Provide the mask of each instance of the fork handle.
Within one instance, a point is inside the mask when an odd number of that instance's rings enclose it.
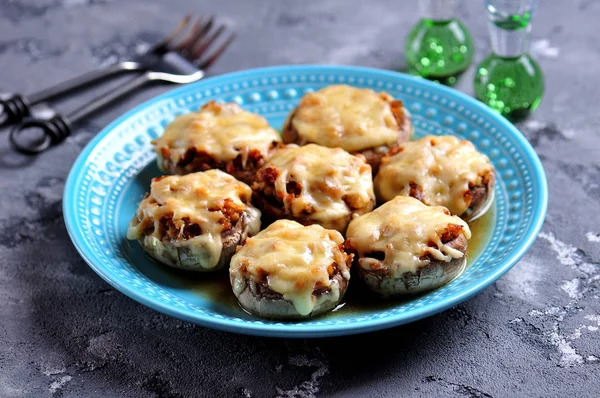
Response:
[[[97,69],[47,88],[26,96],[16,93],[0,93],[0,127],[15,123],[30,115],[31,111],[31,106],[82,88],[92,83],[112,76],[125,71],[137,71],[142,70],[140,63],[128,61],[115,64]]]
[[[150,81],[150,76],[148,72],[133,78],[121,86],[101,94],[89,102],[74,110],[67,114],[66,117],[72,123],[76,123],[102,108],[123,97],[129,94],[135,90],[141,87]]]
[[[24,119],[21,124],[14,126],[10,133],[9,139],[13,148],[21,153],[30,155],[37,154],[61,142],[71,134],[72,125],[76,124],[88,116],[115,101],[125,96],[136,89],[151,81],[149,73],[145,73],[132,79],[123,85],[115,89],[100,95],[86,104],[63,116],[55,112],[51,112],[43,117],[31,117]],[[38,137],[37,142],[23,142],[22,135]]]
[[[70,134],[71,128],[70,122],[61,115],[56,114],[48,119],[30,117],[25,119],[11,130],[9,138],[12,147],[19,152],[28,155],[34,155],[44,151],[51,146],[59,143]],[[29,141],[23,141],[22,135]]]
[[[100,80],[107,78],[124,71],[140,71],[142,68],[138,62],[128,61],[110,65],[93,70],[50,87],[29,95],[29,100],[32,105],[36,104],[40,102],[47,101],[58,96],[65,94],[71,91],[76,90],[94,82]]]

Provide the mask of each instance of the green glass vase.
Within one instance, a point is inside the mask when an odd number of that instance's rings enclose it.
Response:
[[[536,61],[527,53],[529,36],[531,29],[531,19],[535,4],[533,0],[487,0],[487,6],[492,52],[477,66],[474,82],[475,96],[490,107],[511,120],[519,120],[524,118],[540,104],[544,90],[544,79],[542,71]]]
[[[456,77],[466,70],[472,62],[473,56],[473,45],[471,36],[466,28],[455,16],[457,2],[453,0],[421,0],[419,4],[423,16],[412,29],[405,40],[405,56],[410,73],[451,85],[456,82]]]

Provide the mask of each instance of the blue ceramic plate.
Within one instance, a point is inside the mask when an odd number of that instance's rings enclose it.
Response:
[[[474,295],[498,279],[518,261],[533,242],[544,220],[547,204],[547,184],[542,166],[535,152],[520,132],[507,121],[475,100],[447,87],[398,73],[366,68],[329,66],[286,66],[250,70],[211,78],[166,93],[135,108],[113,122],[88,144],[74,164],[67,181],[64,194],[64,217],[71,238],[78,251],[95,272],[120,291],[143,304],[169,315],[215,329],[257,335],[289,337],[317,337],[361,333],[407,323],[442,311]],[[275,128],[280,128],[286,116],[296,105],[303,94],[333,84],[341,83],[387,92],[404,101],[412,114],[416,136],[452,134],[470,140],[491,159],[497,171],[496,197],[489,216],[476,227],[479,238],[478,249],[468,254],[469,266],[460,276],[442,288],[416,298],[341,309],[335,313],[307,321],[288,323],[266,321],[246,314],[239,308],[227,286],[217,281],[175,272],[149,260],[136,242],[126,241],[127,225],[144,193],[148,190],[151,178],[159,175],[150,143],[176,115],[196,110],[209,100],[236,102],[246,109],[264,115]]]

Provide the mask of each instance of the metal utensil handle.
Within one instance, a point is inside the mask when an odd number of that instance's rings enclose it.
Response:
[[[86,104],[68,113],[66,117],[70,122],[74,124],[118,99],[127,95],[150,81],[149,73],[147,72],[130,80],[123,85],[118,87],[115,89],[101,94]]]
[[[124,71],[131,71],[140,70],[140,65],[136,62],[122,62],[97,69],[78,76],[32,94],[28,96],[29,102],[33,105],[41,102],[46,101],[94,82],[111,76]]]
[[[116,100],[125,96],[136,89],[142,86],[151,80],[148,72],[142,75],[134,78],[125,84],[115,89],[105,93],[97,97],[88,103],[64,116],[54,113],[49,114],[47,117],[33,118],[27,118],[20,124],[16,126],[11,130],[9,139],[13,148],[22,153],[30,155],[39,153],[61,142],[70,135],[72,126],[78,122]],[[37,142],[32,144],[25,143],[19,138],[27,132],[31,135],[43,138]]]
[[[92,71],[27,96],[21,95],[17,93],[0,93],[0,126],[10,125],[19,122],[31,114],[30,106],[34,105],[82,88],[90,84],[100,80],[117,74],[121,72],[141,70],[140,65],[136,62],[122,62]]]
[[[14,93],[0,93],[0,127],[3,127],[7,125],[13,124],[21,120],[30,114],[30,105],[28,99],[21,96],[21,95]]]
[[[28,155],[35,155],[60,142],[70,133],[70,122],[58,114],[48,119],[27,118],[21,123],[13,128],[10,133],[9,138],[12,147],[19,152]],[[28,135],[38,137],[37,142],[33,142],[27,143],[22,141],[22,135]]]

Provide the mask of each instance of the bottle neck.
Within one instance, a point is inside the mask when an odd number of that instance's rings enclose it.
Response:
[[[505,58],[515,58],[527,53],[528,49],[531,24],[520,29],[506,29],[499,26],[497,22],[489,21],[489,27],[492,50],[495,55]]]
[[[423,18],[428,19],[435,21],[450,21],[456,17],[456,12],[458,0],[419,0],[420,11]]]

